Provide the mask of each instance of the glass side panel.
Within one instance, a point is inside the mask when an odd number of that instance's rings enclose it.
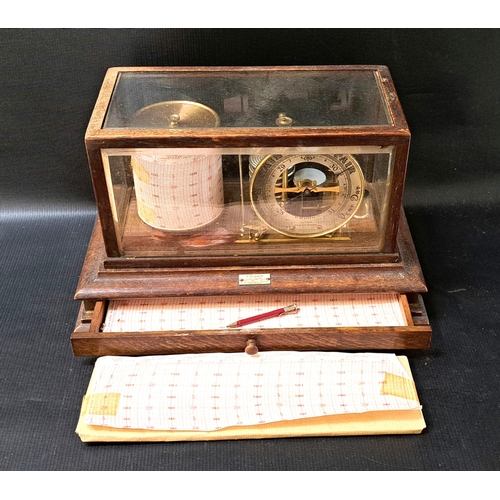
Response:
[[[262,148],[233,150],[221,149],[107,149],[102,152],[108,184],[108,190],[123,255],[127,257],[146,257],[199,258],[199,265],[203,265],[203,258],[214,256],[229,256],[314,255],[351,254],[381,251],[386,227],[388,196],[392,179],[393,154],[390,147],[384,148],[363,146],[344,148],[281,148],[277,150]]]
[[[154,129],[216,127],[268,128],[273,127],[335,127],[391,125],[390,115],[387,111],[382,93],[379,86],[377,72],[372,70],[345,70],[259,71],[243,70],[237,71],[123,72],[119,74],[104,124],[105,129],[133,128],[138,129]]]

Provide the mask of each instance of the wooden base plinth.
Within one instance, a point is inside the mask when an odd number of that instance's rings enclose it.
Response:
[[[132,268],[129,261],[123,267],[107,268],[104,264],[106,259],[100,226],[98,220],[92,237],[75,298],[83,302],[71,342],[74,356],[141,355],[211,352],[242,352],[250,346],[252,350],[331,350],[360,351],[383,350],[394,351],[427,349],[430,345],[432,332],[421,296],[426,288],[406,220],[403,215],[399,228],[397,262],[387,263],[351,264],[345,263],[302,266],[279,266],[172,268]],[[105,317],[108,300],[134,298],[144,299],[171,296],[239,295],[278,293],[388,292],[395,292],[405,295],[411,312],[407,326],[274,329],[259,329],[255,328],[183,331],[102,333],[102,327]],[[270,275],[269,284],[240,286],[240,276],[249,273]]]

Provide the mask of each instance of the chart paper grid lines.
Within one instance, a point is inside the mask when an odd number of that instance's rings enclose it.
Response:
[[[233,426],[253,425],[329,415],[389,410],[409,410],[421,408],[410,378],[394,354],[300,352],[264,352],[255,357],[242,353],[224,354],[220,353],[138,357],[104,357],[97,360],[90,391],[88,409],[85,419],[85,424],[128,429],[211,431]],[[387,374],[410,389],[402,392],[386,388]]]
[[[248,326],[256,328],[285,328],[371,326],[405,326],[407,322],[397,293],[336,293],[334,294],[287,294],[244,296],[171,297],[153,299],[134,299],[110,301],[103,332],[209,330],[224,329],[232,322],[293,304],[299,305],[299,312],[265,320]]]

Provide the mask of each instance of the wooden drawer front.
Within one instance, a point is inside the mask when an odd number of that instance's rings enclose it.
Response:
[[[75,356],[132,355],[150,355],[207,352],[247,352],[254,355],[258,350],[320,350],[357,351],[384,350],[397,351],[429,348],[432,333],[422,299],[418,294],[401,295],[401,302],[406,318],[406,326],[358,326],[290,328],[254,328],[250,325],[243,328],[234,329],[228,328],[205,330],[118,332],[102,332],[108,301],[97,301],[91,311],[88,304],[83,304],[76,327],[71,337],[72,350]]]

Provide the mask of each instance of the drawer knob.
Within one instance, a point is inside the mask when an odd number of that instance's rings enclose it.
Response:
[[[256,355],[258,352],[258,348],[256,344],[256,341],[252,339],[248,339],[246,344],[245,351],[248,355]]]

